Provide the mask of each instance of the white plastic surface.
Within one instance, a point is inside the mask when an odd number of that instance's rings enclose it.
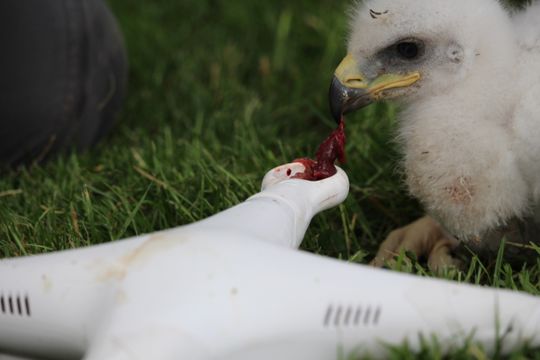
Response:
[[[290,179],[287,171],[291,166],[298,172],[298,164],[288,164],[273,170],[265,177],[263,191],[237,206],[195,224],[103,245],[46,255],[0,260],[0,297],[5,305],[0,310],[0,352],[56,359],[116,360],[155,359],[224,359],[237,360],[270,359],[321,360],[336,359],[341,355],[368,353],[384,358],[388,351],[382,343],[399,344],[408,339],[413,350],[419,347],[419,334],[435,335],[444,347],[458,346],[470,338],[493,350],[499,324],[499,335],[511,328],[504,340],[504,349],[508,350],[526,340],[540,346],[540,300],[529,295],[483,288],[385,271],[291,250],[298,246],[314,214],[344,201],[348,192],[348,178],[342,170],[329,179],[317,182]]]

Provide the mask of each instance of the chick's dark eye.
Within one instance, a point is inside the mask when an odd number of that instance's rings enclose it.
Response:
[[[396,50],[398,54],[401,58],[409,60],[416,59],[420,54],[420,48],[418,44],[414,42],[406,41],[405,42],[401,42],[396,45]]]

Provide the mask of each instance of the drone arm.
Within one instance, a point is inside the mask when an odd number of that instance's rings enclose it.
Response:
[[[205,230],[214,229],[221,231],[230,231],[236,233],[241,233],[267,242],[298,249],[313,216],[322,211],[335,206],[344,201],[348,194],[349,184],[347,176],[343,170],[339,169],[337,173],[332,177],[315,182],[284,177],[280,180],[268,185],[263,182],[263,190],[246,201],[236,206],[191,226],[198,227]],[[284,166],[269,171],[270,175]],[[279,170],[282,175],[287,172]]]

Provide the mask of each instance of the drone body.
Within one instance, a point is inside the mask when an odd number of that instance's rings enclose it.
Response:
[[[296,251],[313,215],[344,200],[348,191],[348,180],[343,170],[323,181],[284,180],[303,170],[303,165],[295,164],[276,168],[267,175],[265,190],[237,206],[195,224],[103,245],[38,256],[0,260],[0,354],[15,354],[30,359],[134,360],[140,359],[243,360],[285,359],[328,360],[369,353],[382,358],[389,354],[386,344],[400,345],[407,340],[413,350],[421,346],[420,333],[426,338],[434,334],[445,351],[470,340],[479,342],[489,351],[494,351],[501,333],[506,333],[501,349],[504,353],[528,340],[532,346],[540,344],[540,301],[532,296],[395,273]],[[292,166],[291,175],[285,175]]]

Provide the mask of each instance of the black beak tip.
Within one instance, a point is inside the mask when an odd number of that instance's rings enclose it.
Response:
[[[329,91],[329,99],[330,111],[332,116],[337,123],[340,122],[344,112],[344,105],[346,94],[343,90],[343,86],[339,80],[334,76],[332,80],[331,85]]]

